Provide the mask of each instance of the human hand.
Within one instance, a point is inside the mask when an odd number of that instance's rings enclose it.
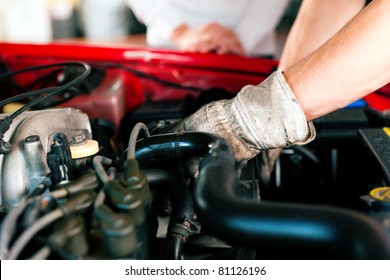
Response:
[[[192,52],[199,52],[203,53],[214,52],[220,54],[228,54],[228,53],[240,55],[244,54],[243,48],[237,36],[229,29],[217,23],[210,23],[194,28],[190,28],[184,24],[181,25],[174,30],[171,36],[172,41],[180,50]]]
[[[202,131],[216,134],[224,138],[232,145],[237,161],[244,164],[262,151],[272,149],[296,145],[306,144],[315,138],[315,130],[313,124],[307,121],[305,115],[288,85],[283,75],[279,70],[272,74],[263,82],[256,86],[245,86],[233,99],[216,101],[208,104],[204,106],[171,129],[171,132],[176,131]]]

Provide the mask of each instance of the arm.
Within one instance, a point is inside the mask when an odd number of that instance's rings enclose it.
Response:
[[[283,73],[279,70],[270,75],[265,81],[256,86],[246,86],[233,99],[214,102],[208,104],[184,120],[178,130],[206,131],[214,133],[226,138],[233,147],[237,160],[245,162],[265,150],[307,143],[315,138],[315,130],[310,120],[319,117],[344,106],[366,95],[390,81],[390,39],[387,35],[390,28],[390,0],[375,0],[361,12],[325,44],[301,61],[286,69]]]
[[[341,108],[381,87],[390,81],[390,37],[388,36],[390,28],[390,0],[375,0],[370,4],[324,45],[305,59],[285,70],[284,75],[288,83],[295,95],[308,120],[314,119],[337,109]]]
[[[288,35],[280,61],[279,68],[284,69],[305,57],[323,44],[338,31],[353,17],[364,7],[365,0],[339,0],[335,1],[323,0],[303,0],[296,19]]]

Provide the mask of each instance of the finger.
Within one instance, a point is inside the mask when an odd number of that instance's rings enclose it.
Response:
[[[206,53],[215,51],[218,47],[216,43],[212,41],[199,41],[195,43],[187,46],[185,50],[185,51],[192,52],[197,52]]]
[[[222,42],[221,44],[228,46],[231,51],[238,54],[243,54],[244,52],[241,42],[237,36],[233,31],[228,30],[226,32],[223,40],[220,41]]]
[[[219,47],[218,43],[214,41],[206,41],[208,42],[203,42],[199,43],[198,47],[198,51],[202,53],[215,52]]]
[[[237,41],[227,37],[222,37],[224,38],[219,39],[219,45],[217,53],[221,54],[232,53],[240,55],[244,55],[244,51],[242,47],[240,42]]]
[[[240,41],[234,32],[229,29],[217,24],[209,24],[207,32],[204,33],[203,38],[205,40],[207,39],[215,42],[216,45],[218,45],[218,49],[217,53],[223,54],[227,53],[244,54],[244,50]]]

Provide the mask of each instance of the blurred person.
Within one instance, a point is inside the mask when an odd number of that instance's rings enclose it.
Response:
[[[193,52],[214,52],[220,54],[225,54],[229,53],[242,55],[261,56],[276,56],[277,46],[275,29],[289,3],[289,0],[275,0],[271,1],[263,0],[204,0],[192,1],[170,0],[125,0],[140,22],[144,23],[147,28],[147,44],[153,47],[175,49]]]
[[[0,29],[2,40],[7,42],[26,43],[49,43],[52,39],[52,29],[48,6],[46,0],[38,0],[34,1],[26,0],[15,0],[11,1],[7,0],[0,0]]]
[[[129,29],[128,9],[125,3],[121,0],[79,0],[79,17],[80,25],[85,33],[85,37],[89,39],[96,40],[119,38],[128,35]]]

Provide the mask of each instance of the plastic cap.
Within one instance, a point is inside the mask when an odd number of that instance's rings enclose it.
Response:
[[[72,159],[76,159],[88,157],[93,155],[99,152],[99,145],[97,141],[93,140],[86,140],[86,142],[84,144],[80,145],[71,145],[70,147]]]

